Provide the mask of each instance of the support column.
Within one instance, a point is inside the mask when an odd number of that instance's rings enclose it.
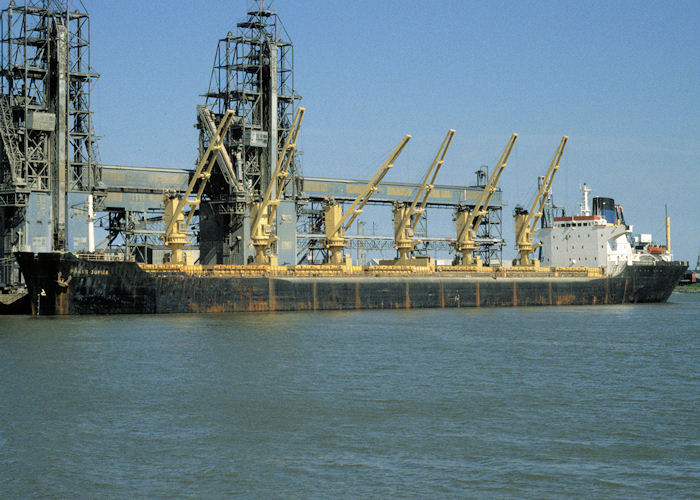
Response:
[[[262,167],[265,169],[264,176],[268,182],[276,182],[271,177],[278,161],[278,94],[278,51],[277,46],[273,41],[268,41],[269,59],[269,88],[270,90],[269,101],[268,148],[268,152],[269,164]],[[272,196],[275,197],[277,194],[273,186]],[[265,186],[261,186],[261,191],[264,191]]]
[[[54,91],[50,97],[50,108],[57,118],[52,143],[52,152],[50,160],[51,169],[50,185],[52,204],[53,237],[52,250],[57,251],[66,250],[67,236],[66,232],[67,222],[67,183],[68,149],[67,138],[68,116],[67,33],[66,26],[55,24],[56,38],[55,50],[52,54],[53,64],[49,64],[53,73],[49,76],[52,81],[50,86]]]

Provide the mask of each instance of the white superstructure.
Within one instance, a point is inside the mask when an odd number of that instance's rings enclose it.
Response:
[[[648,246],[642,251],[635,250],[632,246],[632,227],[625,224],[621,219],[613,216],[610,222],[600,215],[591,215],[588,211],[588,197],[589,189],[584,189],[584,202],[581,206],[582,215],[553,218],[552,226],[539,229],[535,232],[535,236],[541,243],[541,265],[560,267],[593,267],[602,268],[609,276],[620,271],[627,265],[642,261],[672,260],[672,255],[661,247]]]

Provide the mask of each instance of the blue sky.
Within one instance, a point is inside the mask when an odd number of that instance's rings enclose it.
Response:
[[[637,232],[651,232],[659,243],[664,240],[664,203],[672,219],[672,245],[676,257],[695,263],[700,245],[700,140],[700,37],[697,26],[700,15],[700,2],[569,2],[367,1],[276,0],[273,4],[294,42],[295,86],[307,111],[302,129],[303,173],[309,176],[369,178],[406,132],[414,136],[387,179],[414,182],[419,181],[449,127],[457,130],[438,183],[470,185],[480,164],[494,165],[512,132],[520,134],[501,183],[508,206],[504,210],[504,236],[508,242],[506,257],[514,255],[511,212],[515,204],[530,204],[538,175],[543,175],[563,134],[570,138],[554,188],[555,201],[575,212],[579,199],[579,184],[587,182],[594,194],[614,197]],[[188,168],[196,157],[195,108],[207,88],[217,42],[244,17],[249,0],[174,1],[83,0],[91,16],[92,66],[102,75],[93,94],[96,133],[103,137],[99,147],[104,163]]]

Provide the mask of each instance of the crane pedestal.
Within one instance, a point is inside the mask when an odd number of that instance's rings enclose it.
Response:
[[[473,257],[473,252],[478,248],[474,239],[475,235],[474,229],[469,227],[471,225],[473,212],[469,210],[464,210],[456,212],[456,222],[458,238],[454,246],[455,250],[462,255],[462,265],[476,265],[482,267],[481,259],[479,256]]]
[[[415,249],[416,243],[413,238],[414,232],[411,223],[411,209],[406,206],[396,206],[394,209],[394,224],[395,240],[394,245],[398,253],[398,259],[387,261],[382,261],[392,264],[409,266],[412,265],[421,265],[417,259],[413,259],[408,255]],[[425,259],[418,259],[422,261]]]
[[[343,260],[343,251],[346,245],[345,244],[344,232],[342,228],[334,232],[330,229],[340,227],[340,223],[343,215],[342,210],[342,206],[334,203],[324,206],[323,210],[324,214],[324,226],[326,229],[325,247],[329,250],[330,255],[327,263],[333,265],[341,265]]]
[[[517,236],[516,245],[519,257],[514,260],[513,264],[517,266],[528,266],[539,267],[539,260],[529,257],[540,244],[533,244],[531,231],[529,227],[530,217],[528,212],[524,210],[518,211],[516,208],[515,221],[515,231]]]
[[[169,234],[163,236],[162,238],[166,247],[171,251],[170,262],[177,264],[184,264],[183,253],[183,248],[187,242],[187,238],[183,228],[184,218],[182,211],[177,212],[177,206],[180,200],[175,197],[169,197],[165,199],[164,221],[167,226],[173,223],[172,230]]]
[[[277,261],[276,256],[269,256],[265,254],[277,238],[271,235],[271,227],[269,220],[268,207],[270,203],[255,202],[250,205],[251,235],[251,244],[255,250],[255,265],[276,265]]]

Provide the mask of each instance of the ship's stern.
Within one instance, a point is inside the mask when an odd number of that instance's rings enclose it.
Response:
[[[625,273],[632,283],[631,292],[628,298],[629,302],[637,303],[656,302],[663,302],[667,301],[678,283],[680,279],[688,268],[688,262],[680,261],[658,261],[652,264],[635,264],[627,266]]]

